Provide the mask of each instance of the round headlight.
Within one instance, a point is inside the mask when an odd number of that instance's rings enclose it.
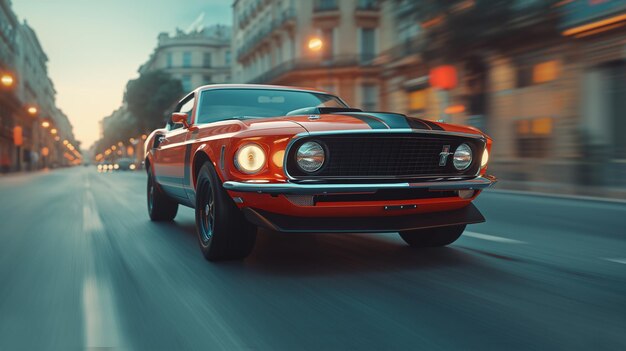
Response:
[[[242,172],[249,174],[257,173],[265,166],[266,160],[266,156],[264,151],[259,145],[250,143],[245,145],[238,150],[235,156],[235,164],[238,169]]]
[[[324,149],[319,143],[315,142],[306,142],[297,149],[296,155],[296,160],[299,167],[304,171],[310,173],[314,172],[320,169],[323,165],[325,161],[325,154]]]
[[[487,166],[489,159],[489,154],[486,148],[485,149],[482,156],[481,163],[481,168],[485,168],[483,167]]]
[[[461,144],[456,150],[453,157],[453,163],[454,167],[458,170],[464,170],[468,168],[471,164],[472,160],[472,152],[470,147],[466,144]]]

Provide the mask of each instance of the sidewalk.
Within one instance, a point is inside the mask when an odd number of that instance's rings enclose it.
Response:
[[[565,184],[541,182],[532,182],[503,180],[499,180],[495,186],[487,190],[491,192],[507,192],[543,196],[561,197],[575,199],[626,203],[626,188],[620,187],[579,186],[575,186],[570,184]]]

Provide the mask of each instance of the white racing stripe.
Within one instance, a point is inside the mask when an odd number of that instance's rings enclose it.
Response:
[[[105,235],[103,225],[97,210],[94,197],[88,189],[85,193],[83,211],[83,232],[87,237],[89,250],[88,254],[90,258],[87,264],[86,275],[83,282],[82,293],[82,301],[85,338],[85,345],[87,349],[108,348],[120,348],[121,342],[116,313],[115,305],[110,282],[107,272],[101,272],[97,274],[95,266],[95,252],[97,248],[93,246],[95,236]]]
[[[604,258],[604,260],[616,263],[625,264],[626,264],[626,258]]]
[[[526,244],[526,242],[497,236],[490,235],[474,232],[468,231],[463,232],[463,236],[484,240],[503,243],[514,244]]]

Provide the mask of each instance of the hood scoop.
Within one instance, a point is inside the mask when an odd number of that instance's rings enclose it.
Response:
[[[364,112],[360,109],[353,108],[333,107],[307,107],[288,112],[285,116],[309,115],[329,114],[347,112]]]

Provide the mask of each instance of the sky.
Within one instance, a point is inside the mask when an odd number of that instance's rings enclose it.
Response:
[[[57,92],[57,106],[67,114],[73,126],[76,138],[82,142],[82,148],[86,149],[99,138],[100,130],[98,122],[104,117],[109,115],[121,105],[126,82],[138,76],[137,70],[150,56],[157,44],[157,37],[160,32],[172,32],[177,28],[186,29],[203,11],[205,24],[232,24],[231,0],[17,0],[13,0],[13,9],[21,21],[25,20],[34,29],[49,60],[48,71]]]

